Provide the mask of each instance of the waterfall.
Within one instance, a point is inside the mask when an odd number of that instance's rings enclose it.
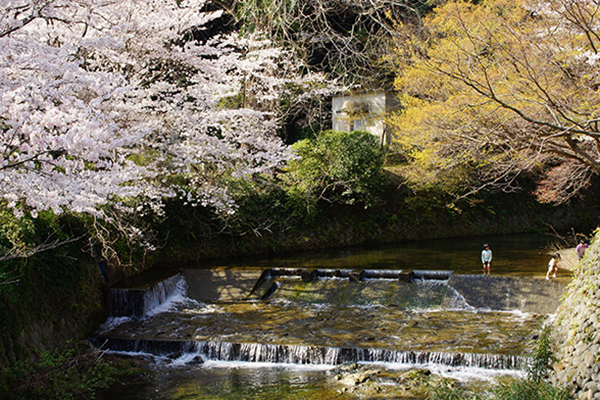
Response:
[[[139,317],[143,316],[144,311],[143,300],[144,290],[126,289],[112,289],[109,291],[108,308],[109,317],[117,317],[128,316]]]
[[[153,284],[145,288],[137,289],[126,289],[114,288],[109,291],[109,302],[108,306],[109,316],[114,317],[132,317],[139,318],[151,315],[160,307],[165,305],[176,296],[185,296],[187,289],[186,281],[182,274],[178,273],[166,279]]]
[[[526,357],[510,355],[418,351],[366,348],[347,348],[320,346],[250,343],[235,343],[211,341],[144,340],[105,338],[97,338],[92,339],[93,344],[102,349],[124,352],[141,352],[164,356],[187,354],[199,356],[203,361],[233,361],[259,363],[314,365],[329,365],[333,366],[352,363],[380,363],[418,365],[439,365],[453,367],[468,367],[499,370],[519,370],[525,367],[528,361]]]
[[[448,310],[475,310],[466,300],[464,296],[453,287],[447,283],[449,281],[443,281],[443,285],[447,287],[444,298],[443,307]]]
[[[155,314],[161,311],[169,305],[173,301],[181,298],[185,298],[187,294],[187,282],[182,274],[177,274],[170,278],[159,282],[146,291],[144,297],[144,316],[147,316]]]
[[[560,304],[560,296],[552,285],[547,284],[547,280],[534,278],[479,275],[453,275],[448,279],[448,285],[460,293],[468,304],[477,309],[506,310],[504,311],[515,310],[545,314],[552,314]]]
[[[411,281],[415,279],[424,280],[448,280],[452,274],[452,271],[439,270],[391,270],[379,269],[375,270],[371,269],[320,269],[286,268],[271,268],[263,273],[262,279],[268,279],[287,276],[288,277],[294,276],[303,277],[304,279],[311,280],[319,278],[329,278],[333,277],[342,278],[375,279],[398,279],[406,281]],[[310,276],[310,279],[306,278]]]

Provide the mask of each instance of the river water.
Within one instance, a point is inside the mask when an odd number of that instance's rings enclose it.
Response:
[[[344,268],[401,269],[450,270],[462,274],[476,274],[482,271],[480,256],[483,244],[489,244],[493,252],[492,274],[505,275],[535,276],[546,273],[546,266],[556,246],[560,242],[556,237],[538,234],[501,235],[503,236],[455,238],[405,242],[392,245],[384,245],[373,247],[360,247],[307,252],[269,258],[232,259],[207,262],[205,266],[226,266],[230,267],[241,266],[250,266],[263,268],[276,267],[327,268]]]
[[[343,249],[304,253],[266,259],[254,258],[213,261],[183,268],[144,274],[112,289],[112,317],[90,338],[94,345],[143,364],[153,378],[106,390],[96,395],[100,400],[309,399],[365,399],[386,398],[425,399],[429,382],[445,378],[472,385],[523,374],[533,342],[546,322],[551,319],[571,272],[562,269],[557,280],[545,281],[546,264],[554,247],[552,238],[544,235],[511,235],[497,237],[436,240],[366,248]],[[376,271],[414,271],[416,278],[409,282],[383,274],[380,278],[357,279],[353,273],[360,270]],[[483,276],[479,256],[483,243],[489,243],[494,253],[491,276]],[[418,271],[443,271],[443,275],[420,275]],[[569,254],[565,254],[563,266],[569,263]]]

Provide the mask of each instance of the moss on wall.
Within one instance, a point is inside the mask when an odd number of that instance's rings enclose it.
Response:
[[[35,360],[42,351],[59,348],[71,339],[80,339],[97,327],[105,318],[103,290],[105,286],[102,281],[95,262],[84,250],[87,240],[82,239],[39,253],[27,258],[21,258],[3,262],[0,271],[10,271],[16,283],[0,285],[0,367],[10,365],[19,360]],[[64,220],[56,226],[54,217],[49,221],[42,218],[36,221],[31,233],[31,243],[41,243],[49,238],[74,238],[82,236],[83,226],[69,217],[69,221]]]
[[[555,380],[560,383],[571,387],[580,399],[584,400],[600,398],[600,232],[596,232],[594,241],[587,250],[584,258],[575,271],[575,276],[568,288],[554,324],[555,350],[557,359],[554,364]]]

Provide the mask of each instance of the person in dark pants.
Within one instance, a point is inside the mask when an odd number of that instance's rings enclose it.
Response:
[[[582,238],[576,248],[576,252],[578,260],[579,261],[581,261],[583,259],[586,250],[589,246]]]

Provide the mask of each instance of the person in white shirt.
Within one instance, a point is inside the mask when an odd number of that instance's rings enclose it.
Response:
[[[483,266],[483,273],[486,274],[490,275],[492,256],[492,252],[488,244],[487,243],[483,245],[483,249],[481,253],[481,259]]]
[[[547,280],[550,280],[552,278],[556,278],[557,276],[556,274],[558,270],[558,266],[557,265],[560,258],[561,258],[559,253],[555,253],[550,261],[549,260],[548,267],[548,271],[546,277]]]

